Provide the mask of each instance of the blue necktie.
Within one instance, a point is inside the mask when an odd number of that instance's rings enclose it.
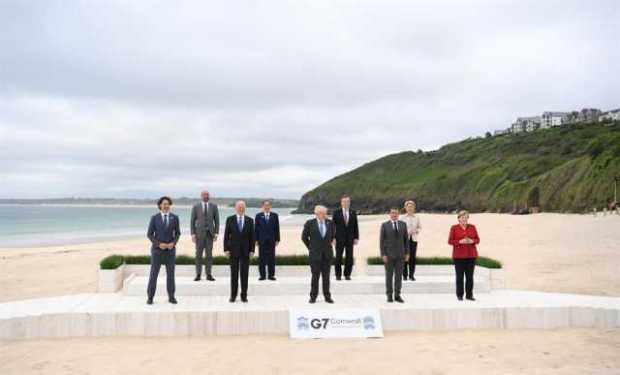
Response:
[[[322,237],[324,238],[325,236],[325,226],[323,221],[321,221],[320,224],[320,232]]]
[[[168,216],[166,213],[164,216],[164,224],[167,229],[168,226]]]
[[[238,227],[240,233],[243,229],[243,222],[242,217],[238,217]]]

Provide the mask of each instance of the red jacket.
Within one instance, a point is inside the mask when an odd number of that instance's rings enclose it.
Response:
[[[475,226],[469,223],[464,230],[459,223],[451,227],[449,236],[448,243],[453,246],[453,252],[452,257],[456,259],[465,258],[474,258],[478,257],[476,245],[479,244],[480,240]],[[475,242],[471,244],[460,244],[459,241],[466,237],[471,239]]]

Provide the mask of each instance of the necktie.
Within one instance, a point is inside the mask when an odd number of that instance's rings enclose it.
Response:
[[[395,233],[398,233],[397,223],[395,222],[393,222],[393,229]]]
[[[168,216],[166,213],[164,216],[164,223],[165,227],[168,227]]]
[[[320,232],[322,237],[324,238],[325,236],[325,226],[323,221],[321,221],[320,224]]]
[[[268,222],[269,220],[269,214],[265,214],[265,221]]]
[[[345,225],[348,225],[349,217],[348,211],[345,211],[344,213]]]
[[[239,216],[238,219],[238,228],[240,232],[243,230],[243,221],[241,216]]]

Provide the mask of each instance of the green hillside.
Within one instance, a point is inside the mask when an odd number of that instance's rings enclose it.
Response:
[[[582,212],[596,206],[600,209],[613,199],[614,176],[620,176],[620,123],[610,124],[580,124],[525,133],[470,139],[446,145],[435,151],[425,152],[403,152],[383,157],[330,180],[303,195],[299,205],[299,212],[309,212],[315,204],[324,204],[331,208],[336,207],[341,196],[346,193],[352,196],[354,208],[363,213],[383,212],[392,205],[402,206],[405,199],[415,199],[419,210],[434,211],[451,211],[462,207],[475,211],[507,212],[526,207],[539,206],[542,211],[559,211]]]

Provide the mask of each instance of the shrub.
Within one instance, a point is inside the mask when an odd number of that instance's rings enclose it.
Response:
[[[453,259],[449,257],[416,257],[416,265],[453,265]],[[502,268],[502,264],[498,261],[491,258],[485,257],[478,257],[476,263],[479,266],[494,269],[498,269]],[[384,263],[382,257],[370,257],[366,260],[368,265],[383,265]]]
[[[115,269],[124,263],[125,264],[138,265],[149,265],[151,262],[151,257],[148,255],[111,255],[100,261],[100,269]],[[276,265],[289,266],[299,266],[309,265],[309,260],[308,255],[276,255]],[[176,258],[175,264],[180,265],[195,265],[195,257],[184,255],[178,255]],[[222,255],[213,257],[213,265],[228,265],[229,263],[228,257]],[[258,265],[258,256],[253,256],[250,261],[251,265]]]
[[[111,255],[107,257],[106,257],[100,261],[100,268],[103,269],[115,269],[119,267],[123,264],[124,260],[123,256],[121,255]]]

